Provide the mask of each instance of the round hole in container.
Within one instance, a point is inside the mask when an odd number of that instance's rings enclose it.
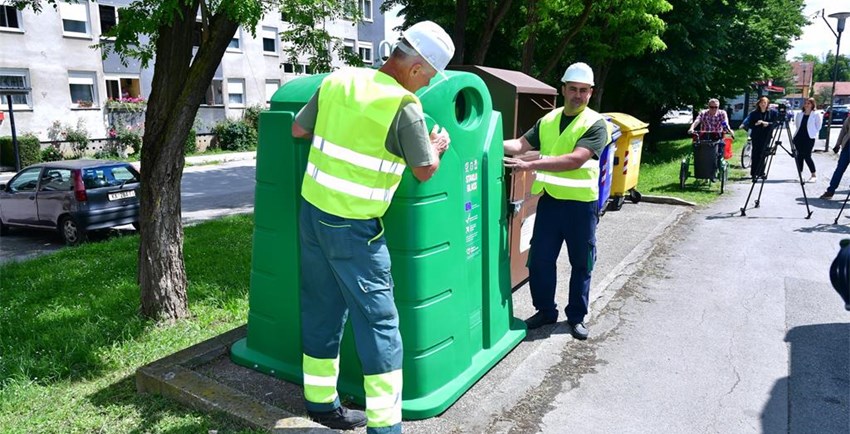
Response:
[[[462,89],[456,94],[454,99],[455,115],[456,120],[461,127],[470,128],[476,127],[481,121],[483,114],[483,101],[481,93],[478,89],[471,87],[467,87]]]

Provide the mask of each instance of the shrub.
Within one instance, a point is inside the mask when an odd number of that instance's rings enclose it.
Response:
[[[21,168],[23,168],[41,161],[41,153],[40,142],[37,136],[30,133],[26,133],[17,137],[19,155]],[[15,158],[14,147],[11,136],[2,136],[0,139],[0,153],[2,153],[2,165],[15,166]]]
[[[58,120],[54,121],[47,131],[48,138],[54,143],[54,146],[58,146],[57,141],[68,141],[77,155],[81,156],[85,150],[89,143],[88,132],[85,127],[85,123],[83,119],[79,119],[75,128]]]
[[[64,159],[64,157],[61,153],[55,146],[49,146],[41,151],[41,161],[43,162],[56,161],[60,161]]]
[[[134,155],[139,155],[142,145],[142,134],[137,130],[121,127],[120,126],[116,133],[115,138],[117,145],[123,149],[131,147]]]
[[[252,128],[256,131],[258,131],[258,126],[259,116],[261,112],[265,110],[264,106],[260,105],[253,105],[246,108],[243,114],[243,120]]]
[[[232,120],[228,119],[219,123],[214,126],[213,131],[216,135],[221,149],[229,151],[243,151],[256,148],[257,140],[257,132],[252,128],[243,120]]]
[[[197,152],[197,132],[193,127],[189,132],[186,141],[184,145],[184,155],[189,155]]]

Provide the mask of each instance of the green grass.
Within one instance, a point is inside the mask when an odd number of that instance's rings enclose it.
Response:
[[[136,394],[134,374],[138,367],[243,324],[246,320],[253,216],[236,216],[185,228],[185,259],[189,283],[188,294],[192,318],[170,325],[162,325],[140,319],[138,287],[135,283],[138,237],[131,235],[63,250],[51,255],[0,267],[0,426],[3,432],[144,432],[197,433],[215,429],[221,432],[251,432],[248,428],[225,416],[193,411],[176,402],[161,397]]]
[[[694,167],[690,168],[691,176],[687,179],[685,190],[681,189],[679,183],[679,172],[682,159],[692,154],[691,139],[686,135],[687,125],[663,128],[667,131],[661,132],[662,140],[655,144],[644,149],[641,159],[637,189],[644,195],[659,195],[676,197],[700,204],[706,204],[716,200],[719,196],[720,186],[719,182],[709,184],[707,180],[697,180],[692,176]],[[746,131],[736,131],[736,138],[733,144],[733,156],[728,162],[731,168],[727,184],[742,180],[750,172],[740,167],[740,156],[741,150],[746,141]]]

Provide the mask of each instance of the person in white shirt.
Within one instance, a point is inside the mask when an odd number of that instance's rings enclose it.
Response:
[[[812,156],[815,140],[821,127],[822,121],[822,114],[816,110],[816,104],[814,98],[808,98],[805,102],[802,111],[797,113],[795,117],[795,123],[797,130],[793,138],[793,143],[796,149],[796,154],[795,156],[798,172],[802,173],[803,169],[804,161],[811,173],[808,183],[817,182],[816,169]]]

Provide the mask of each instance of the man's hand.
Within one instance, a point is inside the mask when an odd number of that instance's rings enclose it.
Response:
[[[435,124],[430,134],[429,138],[433,147],[438,153],[438,155],[442,155],[448,148],[450,142],[450,138],[448,132],[444,129]]]
[[[516,171],[526,171],[531,170],[531,164],[529,161],[525,161],[521,159],[509,157],[504,157],[503,160],[505,167],[513,169]]]

